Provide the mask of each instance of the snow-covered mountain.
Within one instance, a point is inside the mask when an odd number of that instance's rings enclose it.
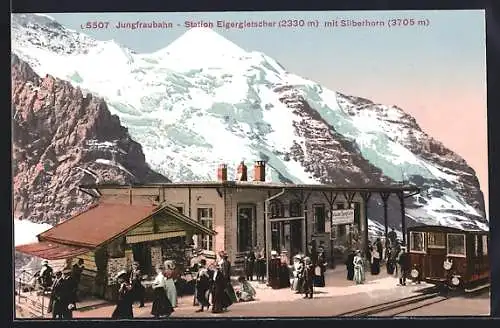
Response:
[[[153,169],[175,181],[214,180],[217,164],[229,163],[229,174],[234,176],[237,163],[242,160],[251,161],[263,159],[268,162],[267,180],[301,183],[331,183],[339,185],[384,184],[403,179],[421,187],[423,192],[407,202],[407,215],[410,222],[488,229],[488,222],[484,213],[484,201],[475,172],[462,158],[425,133],[413,118],[398,107],[376,104],[366,99],[346,95],[327,89],[319,84],[289,72],[275,60],[259,52],[245,50],[211,30],[198,28],[191,29],[165,48],[151,54],[139,54],[113,41],[98,41],[62,26],[49,17],[35,14],[14,14],[12,20],[12,51],[28,63],[40,75],[51,74],[104,98],[112,114],[116,114],[134,139],[141,144],[148,163]],[[371,231],[379,230],[382,216],[380,202],[376,197],[370,207]],[[399,203],[391,198],[389,205],[391,223],[399,224]]]

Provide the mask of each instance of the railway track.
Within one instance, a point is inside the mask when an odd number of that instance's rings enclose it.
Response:
[[[337,316],[344,317],[360,317],[377,316],[392,317],[405,314],[418,309],[442,302],[454,297],[474,294],[480,292],[489,287],[489,284],[487,284],[475,289],[472,293],[465,291],[448,291],[437,288],[432,288],[421,294],[415,295],[392,301],[382,303],[358,309],[340,314]]]

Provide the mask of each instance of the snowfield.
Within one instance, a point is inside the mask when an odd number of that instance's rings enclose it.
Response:
[[[406,136],[409,132],[380,120],[376,113],[362,110],[355,115],[349,115],[350,104],[337,93],[314,82],[288,72],[276,61],[262,53],[243,49],[209,29],[193,28],[165,48],[150,54],[137,54],[113,41],[98,41],[59,25],[44,16],[22,14],[12,22],[12,51],[28,63],[40,75],[50,74],[69,81],[74,85],[103,97],[112,113],[118,115],[134,139],[142,145],[147,161],[153,169],[175,181],[216,180],[216,167],[222,163],[228,163],[228,176],[233,177],[238,162],[266,159],[268,163],[267,181],[278,181],[280,175],[295,183],[320,183],[298,162],[284,157],[294,143],[300,144],[306,141],[297,135],[293,123],[302,119],[278,99],[288,92],[279,93],[274,91],[278,86],[293,86],[321,116],[330,125],[339,133],[355,142],[364,158],[383,171],[385,175],[397,181],[412,175],[418,175],[425,179],[457,183],[457,173],[433,163],[412,153],[399,139]],[[483,214],[471,206],[452,188],[447,188],[441,198],[420,195],[427,203],[419,208],[408,210],[408,216],[417,222],[460,226],[462,219],[482,229],[488,229]],[[396,121],[402,117],[402,111],[395,107],[381,106],[385,116]],[[459,210],[472,216],[477,216],[478,220],[445,213],[443,209]],[[375,231],[379,228],[372,218],[370,228]],[[48,28],[58,37],[50,38],[47,33]],[[107,165],[115,165],[109,161],[98,160]]]
[[[41,224],[35,223],[25,220],[14,220],[14,236],[15,246],[17,246],[36,242],[38,241],[36,236],[41,233],[51,228],[52,226],[45,223]]]

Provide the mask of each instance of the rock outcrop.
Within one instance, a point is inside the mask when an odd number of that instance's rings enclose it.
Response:
[[[80,191],[77,186],[84,183],[109,182],[124,184],[154,182],[170,182],[167,178],[155,172],[146,164],[141,145],[131,139],[126,128],[121,125],[118,117],[111,114],[103,100],[84,93],[67,82],[48,75],[41,79],[28,64],[19,59],[16,55],[12,55],[11,63],[12,71],[12,92],[13,138],[12,159],[14,214],[16,219],[28,219],[33,222],[43,222],[54,224],[93,203],[95,198]]]

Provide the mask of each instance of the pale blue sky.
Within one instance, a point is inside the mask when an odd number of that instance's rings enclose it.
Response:
[[[329,84],[333,87],[342,88],[341,83],[334,82],[333,75],[356,75],[356,80],[361,75],[381,75],[396,82],[402,78],[406,79],[410,75],[420,79],[431,74],[435,76],[449,74],[458,68],[469,77],[484,73],[485,39],[484,24],[484,10],[454,11],[436,11],[299,12],[235,12],[213,13],[66,13],[50,14],[65,26],[84,32],[102,40],[113,39],[138,52],[150,52],[163,48],[187,30],[183,27],[178,27],[168,30],[120,30],[112,28],[105,30],[81,30],[80,25],[88,21],[110,21],[112,26],[119,21],[170,21],[176,25],[188,20],[196,21],[201,20],[279,20],[287,17],[299,19],[324,21],[335,19],[379,19],[385,21],[390,18],[402,18],[429,19],[430,27],[368,28],[306,28],[292,29],[276,28],[231,30],[218,32],[245,49],[261,51],[278,60],[289,70]]]
[[[486,82],[485,19],[483,10],[433,11],[400,11],[272,12],[162,13],[67,13],[49,14],[62,24],[72,29],[86,33],[100,40],[114,40],[138,52],[152,52],[165,47],[187,30],[182,26],[186,20],[228,20],[232,21],[251,20],[270,20],[277,21],[284,18],[326,21],[337,19],[365,19],[386,21],[391,18],[427,19],[430,23],[428,27],[416,26],[411,27],[313,28],[280,28],[216,30],[221,34],[244,49],[260,51],[277,60],[289,71],[318,82],[331,89],[363,97],[389,105],[396,104],[415,117],[424,130],[464,157],[478,174],[483,192],[487,193]],[[131,22],[138,21],[168,21],[174,24],[174,29],[154,30],[83,30],[79,27],[89,21],[109,21],[112,27],[119,21]]]

